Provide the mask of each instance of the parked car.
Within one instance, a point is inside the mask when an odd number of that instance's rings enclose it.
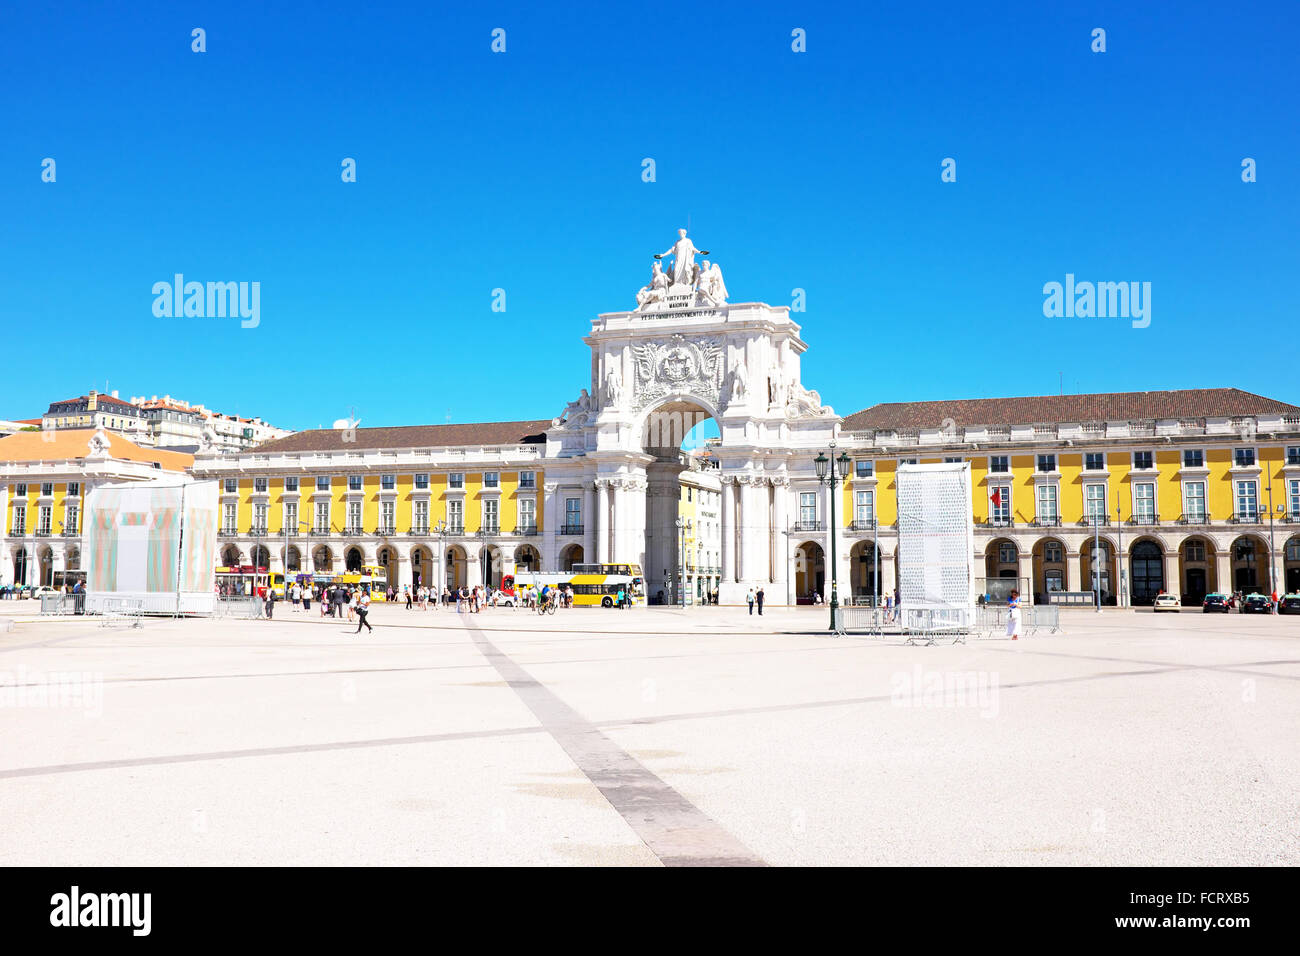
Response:
[[[1272,608],[1270,599],[1266,596],[1262,594],[1250,594],[1243,599],[1240,610],[1241,613],[1263,613],[1267,614],[1271,613]]]
[[[32,589],[30,596],[34,599],[38,599],[42,596],[48,594],[52,595],[60,593],[58,590],[50,586],[40,586]]]
[[[1216,592],[1212,592],[1206,594],[1203,600],[1202,607],[1203,613],[1218,612],[1225,613],[1229,613],[1232,603],[1231,598],[1228,594]]]
[[[1278,614],[1300,614],[1300,593],[1293,593],[1283,596],[1279,602]]]
[[[1168,611],[1173,611],[1177,612],[1181,610],[1181,603],[1177,595],[1166,593],[1160,593],[1155,598],[1153,604],[1153,612]]]

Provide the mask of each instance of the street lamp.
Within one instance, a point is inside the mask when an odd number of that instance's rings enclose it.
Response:
[[[1116,510],[1118,543],[1119,585],[1117,597],[1117,607],[1125,607],[1126,583],[1126,575],[1127,567],[1124,557],[1122,534],[1121,505],[1117,502]]]
[[[436,604],[441,605],[441,595],[446,586],[446,538],[450,535],[445,520],[439,519],[432,531],[440,540],[439,555],[439,566],[440,578],[439,582],[444,586],[436,590],[437,597]]]
[[[830,550],[829,557],[831,571],[830,630],[834,631],[836,627],[836,616],[839,604],[837,585],[835,488],[837,484],[842,484],[847,477],[852,461],[846,453],[842,452],[838,458],[834,458],[834,469],[830,468],[831,460],[825,453],[820,453],[814,460],[818,481],[828,485],[830,492]],[[833,456],[836,442],[830,442],[830,451]]]
[[[1269,497],[1269,586],[1270,600],[1272,600],[1272,594],[1276,589],[1275,566],[1274,512],[1274,506],[1272,488],[1272,472],[1270,471],[1267,489]]]
[[[684,609],[686,605],[686,539],[691,530],[692,526],[690,519],[683,519],[679,516],[674,522],[679,532],[681,564],[678,575],[680,604]]]

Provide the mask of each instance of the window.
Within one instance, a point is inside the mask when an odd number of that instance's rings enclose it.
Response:
[[[1203,521],[1206,516],[1206,484],[1202,481],[1190,481],[1184,483],[1184,515],[1190,521]]]
[[[231,478],[226,478],[224,484],[225,493],[237,493],[238,487],[237,479]]]
[[[79,507],[75,504],[68,504],[65,508],[65,513],[64,530],[66,534],[73,535],[78,534]]]
[[[26,526],[26,506],[22,504],[15,504],[13,511],[13,521],[12,534],[17,535],[21,535],[25,534]]]
[[[579,498],[566,498],[565,507],[565,529],[577,529],[582,527],[582,500]]]
[[[299,491],[299,479],[295,476],[289,476],[284,479],[284,490],[287,492],[295,492]]]
[[[1059,517],[1058,504],[1058,490],[1056,485],[1044,483],[1037,486],[1037,517],[1040,523],[1056,523]]]
[[[427,474],[418,474],[414,475],[414,488],[417,490],[427,490],[429,487],[429,475]]]
[[[253,506],[253,530],[256,532],[265,533],[267,529],[268,505],[264,503],[258,503]]]
[[[965,460],[959,456],[947,456],[943,459],[945,463],[961,463]]]
[[[79,482],[69,482],[67,486],[67,496],[72,497],[79,497],[80,493],[80,486]]]
[[[237,506],[234,502],[223,504],[223,512],[222,529],[223,533],[232,534],[236,532],[237,518]]]
[[[990,522],[996,524],[1008,524],[1011,519],[1011,485],[993,485],[990,490]]]
[[[1205,559],[1205,548],[1203,542],[1194,540],[1186,543],[1184,553],[1186,561],[1197,562],[1203,562]]]
[[[499,472],[484,472],[483,478],[484,488],[499,488]]]
[[[26,497],[28,493],[28,489],[27,484],[23,483],[15,484],[15,497]]]
[[[283,519],[285,532],[289,534],[297,534],[299,529],[298,522],[298,506],[297,502],[289,502],[284,505]]]
[[[348,490],[351,492],[357,492],[362,491],[363,485],[362,476],[358,475],[349,475],[347,480],[348,486]]]
[[[41,488],[41,497],[52,497],[53,493],[53,483],[42,483]]]
[[[536,476],[534,471],[521,471],[519,474],[519,487],[524,488],[531,489],[536,487]]]
[[[1300,445],[1296,446],[1287,446],[1286,450],[1285,459],[1286,465],[1300,465]]]
[[[463,502],[458,500],[448,502],[447,511],[447,523],[448,529],[454,533],[462,533],[464,529],[464,523]]]
[[[914,457],[908,458],[902,458],[898,459],[898,465],[914,465],[918,464],[918,459]]]
[[[799,522],[804,529],[809,529],[815,526],[817,521],[817,496],[815,492],[800,493]]]
[[[1095,520],[1103,521],[1107,518],[1106,501],[1106,486],[1101,484],[1090,484],[1085,487],[1085,513],[1087,521],[1090,525]]]
[[[854,521],[857,525],[866,527],[870,526],[874,519],[874,500],[873,492],[860,490],[855,492],[855,506]]]
[[[1148,470],[1153,468],[1153,453],[1150,451],[1135,451],[1133,454],[1133,468],[1136,470]]]
[[[268,479],[264,477],[254,477],[254,493],[266,493],[268,490]]]
[[[1204,454],[1203,450],[1197,449],[1188,449],[1183,451],[1183,466],[1186,468],[1200,468],[1204,467]]]
[[[535,511],[536,503],[532,498],[522,499],[519,503],[519,531],[532,531],[536,530],[536,518]]]
[[[347,505],[347,529],[349,533],[360,533],[362,524],[362,503],[359,501],[350,501]]]
[[[1097,452],[1085,453],[1085,470],[1092,471],[1104,471],[1106,467],[1105,460],[1105,453]]]
[[[1236,514],[1238,518],[1244,518],[1253,519],[1257,517],[1257,491],[1256,482],[1252,480],[1241,480],[1236,482]]]
[[[396,487],[396,476],[392,474],[381,475],[381,490],[386,491],[393,491]]]
[[[1037,456],[1037,472],[1054,472],[1056,469],[1056,458],[1055,454],[1041,454]]]
[[[328,501],[316,503],[313,529],[316,533],[321,534],[327,533],[330,529],[330,505]]]
[[[390,535],[395,533],[395,501],[390,500],[381,502],[380,509],[380,533]]]
[[[1064,560],[1063,549],[1060,542],[1047,542],[1044,546],[1044,561],[1047,563],[1063,563]]]
[[[1155,484],[1151,482],[1140,482],[1133,485],[1134,491],[1133,514],[1136,523],[1143,524],[1153,524],[1156,518],[1155,501]]]
[[[1300,480],[1293,479],[1289,481],[1289,511],[1291,519],[1300,519]]]
[[[329,476],[318,476],[316,479],[316,487],[317,491],[329,491],[331,486],[331,480]]]
[[[1017,549],[1013,543],[1004,541],[999,546],[998,559],[1000,564],[1017,564]]]
[[[499,501],[495,498],[482,501],[483,509],[482,515],[483,523],[483,530],[492,533],[499,531]]]
[[[38,534],[49,535],[51,531],[52,509],[50,505],[41,505],[38,512],[38,525],[37,530]]]
[[[450,489],[464,489],[464,473],[450,473],[448,485]]]
[[[1251,448],[1238,448],[1234,450],[1234,465],[1237,467],[1250,467],[1256,465],[1256,456],[1255,449]]]
[[[873,460],[867,459],[857,459],[855,462],[855,478],[862,479],[873,477],[874,471],[874,464]]]
[[[413,524],[412,531],[419,534],[427,533],[429,528],[429,502],[426,500],[420,500],[413,503]]]
[[[1006,474],[1010,472],[1009,461],[1009,456],[1001,455],[996,456],[991,456],[989,460],[989,472],[996,474]]]

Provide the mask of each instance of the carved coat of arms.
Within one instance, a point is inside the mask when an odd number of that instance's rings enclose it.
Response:
[[[722,346],[715,339],[691,340],[679,334],[665,340],[640,344],[633,348],[636,373],[633,400],[634,408],[639,410],[667,395],[676,393],[691,394],[706,399],[716,406],[722,385]]]

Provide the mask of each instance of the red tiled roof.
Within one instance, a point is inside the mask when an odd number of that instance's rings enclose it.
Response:
[[[461,446],[487,446],[544,443],[546,429],[551,427],[551,419],[530,421],[358,428],[354,431],[355,440],[345,441],[346,431],[341,429],[322,429],[303,431],[259,444],[251,450],[259,454],[271,452],[303,452]]]
[[[131,403],[109,395],[97,394],[96,399],[98,404],[114,404],[131,407],[137,407]],[[52,402],[51,406],[76,402],[89,402],[89,395],[83,395],[73,398]]]
[[[845,417],[842,428],[851,431],[940,428],[949,418],[956,427],[991,426],[1086,422],[1159,420],[1268,415],[1300,416],[1300,407],[1232,388],[1211,388],[1179,390],[952,400],[877,404]]]

